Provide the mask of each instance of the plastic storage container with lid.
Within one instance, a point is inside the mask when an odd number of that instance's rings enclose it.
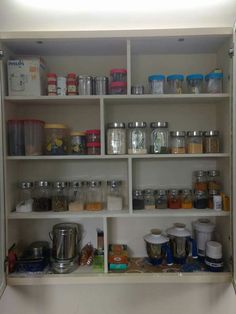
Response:
[[[212,241],[208,241],[206,244],[206,252],[205,263],[207,267],[208,270],[214,272],[222,272],[223,270],[224,262],[223,264],[222,251],[222,245],[218,242]]]
[[[55,211],[67,211],[68,209],[68,197],[67,182],[63,181],[57,181],[53,183],[52,202],[52,210]]]
[[[133,209],[136,210],[143,210],[144,208],[144,194],[143,190],[139,189],[134,189],[132,195],[133,193],[133,199],[132,201],[133,205]]]
[[[46,155],[63,155],[68,153],[68,131],[67,127],[63,124],[45,124],[44,127],[45,138],[44,145],[44,151]]]
[[[204,134],[203,143],[204,153],[219,153],[220,151],[220,144],[219,131],[217,130],[208,130],[210,131],[205,131]]]
[[[20,156],[25,155],[24,133],[24,120],[15,119],[13,120],[8,120],[7,123],[8,152],[9,156]]]
[[[126,134],[125,123],[123,122],[115,122],[111,123],[108,123],[107,130],[107,154],[126,154]]]
[[[88,130],[84,133],[86,133],[86,141],[87,143],[91,143],[96,142],[96,143],[100,142],[100,129],[92,129],[94,130],[90,129],[92,130]]]
[[[183,93],[183,85],[184,75],[180,74],[175,74],[167,76],[168,88],[168,92],[171,94],[179,94]]]
[[[127,94],[127,83],[125,82],[111,82],[110,85],[110,94],[118,94],[116,95],[123,94]]]
[[[52,208],[52,195],[51,186],[50,182],[42,180],[43,181],[36,181],[35,184],[35,188],[33,192],[33,211],[50,211]]]
[[[165,76],[160,74],[156,74],[158,75],[152,75],[148,77],[149,85],[149,90],[150,94],[164,94],[164,90]]]
[[[24,130],[25,150],[25,155],[31,156],[38,155],[42,155],[43,153],[43,145],[44,125],[45,125],[44,121],[31,119],[26,119],[28,120],[24,120]]]
[[[197,245],[198,255],[200,258],[205,257],[206,244],[207,242],[212,240],[213,236],[214,228],[215,230],[215,225],[212,223],[211,223],[209,219],[199,219],[199,220],[193,223],[193,225],[195,233],[195,238],[197,242]]]
[[[99,211],[103,209],[103,193],[101,183],[101,181],[97,181],[93,180],[87,182],[87,194],[86,199],[85,210],[92,211]]]
[[[128,125],[128,154],[146,154],[147,152],[147,145],[146,126],[146,122],[129,122]]]
[[[188,131],[187,134],[187,153],[192,154],[199,154],[203,153],[203,132],[201,131]]]
[[[33,197],[32,199],[33,182],[27,181],[23,181],[18,184],[19,191],[19,201],[16,206],[16,212],[31,212],[33,208]]]
[[[84,181],[76,180],[69,183],[69,203],[68,205],[69,211],[73,211],[75,212],[84,210],[85,200],[86,202],[85,193],[85,183]]]
[[[170,146],[170,150],[172,154],[185,154],[186,152],[186,145],[185,141],[186,133],[185,131],[171,131],[170,133],[171,141]]]
[[[206,84],[206,92],[209,93],[222,93],[223,91],[223,73],[211,72],[213,73],[210,73],[205,76]]]
[[[115,68],[110,70],[110,74],[111,82],[127,82],[127,70],[123,68]]]
[[[188,93],[194,94],[198,94],[203,92],[203,78],[204,78],[202,74],[191,74],[186,77],[188,90]]]
[[[122,210],[123,206],[122,187],[122,181],[118,180],[109,180],[111,181],[107,181],[107,209],[110,210]]]
[[[157,154],[167,154],[169,150],[168,145],[168,139],[169,135],[168,128],[168,122],[151,122],[150,124],[151,132],[151,136],[150,153]]]
[[[75,131],[70,133],[70,152],[73,154],[81,155],[85,155],[86,153],[86,136],[85,132],[84,132]]]

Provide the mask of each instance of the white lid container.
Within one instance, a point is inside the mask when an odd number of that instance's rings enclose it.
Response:
[[[167,229],[167,231],[166,231],[168,235],[172,236],[181,237],[191,237],[191,232],[186,228],[185,224],[180,223],[176,223],[175,222],[174,227]]]
[[[154,244],[163,244],[169,242],[169,239],[163,235],[161,230],[159,229],[151,229],[150,231],[151,233],[147,235],[144,236],[144,240],[149,243]]]
[[[221,259],[222,257],[222,245],[218,242],[212,241],[210,241],[206,243],[206,256],[211,258],[214,259]]]

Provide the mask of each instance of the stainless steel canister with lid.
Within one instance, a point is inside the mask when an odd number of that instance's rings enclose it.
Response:
[[[104,95],[108,94],[108,88],[109,82],[108,77],[104,76],[96,76],[94,79],[94,89],[93,94],[98,95]]]
[[[93,80],[92,76],[83,75],[79,75],[78,80],[78,87],[79,95],[92,95],[93,93]]]
[[[107,154],[126,154],[126,134],[125,123],[123,122],[116,122],[112,123],[109,123],[107,127]]]

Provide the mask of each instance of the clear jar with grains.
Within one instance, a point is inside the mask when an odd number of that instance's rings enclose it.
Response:
[[[172,154],[185,154],[186,152],[186,142],[185,144],[186,132],[184,131],[171,131],[170,134],[171,139],[170,150]]]
[[[122,181],[118,180],[109,180],[111,181],[107,181],[107,209],[110,210],[122,210],[123,206],[122,186]]]
[[[188,92],[191,94],[199,94],[203,92],[203,75],[201,74],[191,74],[186,77],[188,89]]]
[[[183,85],[184,75],[180,74],[173,74],[175,75],[171,75],[167,76],[168,88],[168,92],[171,94],[179,94],[183,93]]]
[[[103,201],[103,193],[101,181],[92,180],[87,182],[87,188],[86,195],[87,193],[86,199],[85,210],[92,211],[99,211],[103,209],[104,208]]]
[[[45,124],[44,127],[45,138],[44,145],[44,153],[47,155],[64,155],[68,153],[68,130],[66,126],[62,124]]]
[[[208,187],[207,186],[207,172],[202,170],[199,170],[194,172],[193,189],[196,191],[207,191]]]
[[[126,154],[126,134],[125,123],[123,122],[116,122],[112,123],[108,123],[107,130],[107,154],[111,155],[114,154],[120,155],[121,154]]]
[[[132,195],[133,193],[133,202],[132,200],[133,206],[133,210],[143,210],[144,208],[144,194],[143,190],[139,189],[134,189]]]
[[[146,122],[129,122],[128,125],[128,154],[147,154],[147,143],[146,126]]]
[[[73,212],[83,211],[86,199],[85,198],[85,191],[86,193],[85,186],[85,182],[80,180],[77,180],[70,182],[69,187],[69,206],[68,204],[69,211],[75,211]]]
[[[168,207],[167,200],[167,195],[166,190],[162,189],[158,189],[156,192],[155,197],[155,208],[158,209],[166,209]]]
[[[150,153],[155,154],[166,154],[169,152],[168,143],[169,134],[168,129],[168,122],[152,122],[150,123],[151,133],[151,138]]]
[[[181,208],[181,198],[179,190],[175,189],[170,189],[168,192],[168,208],[173,209],[177,209]]]
[[[68,209],[68,186],[67,182],[63,181],[57,181],[53,183],[52,200],[52,210],[55,211],[59,212],[62,211],[67,211]]]
[[[211,170],[207,172],[208,180],[208,189],[211,190],[215,190],[219,191],[221,190],[220,175],[220,171],[216,170]]]
[[[164,89],[165,77],[166,76],[158,74],[160,75],[152,75],[148,77],[149,85],[149,90],[150,94],[164,94]]]
[[[153,189],[145,189],[144,192],[144,209],[155,209],[155,190]]]
[[[35,184],[35,188],[33,192],[33,211],[50,211],[52,208],[52,196],[51,183],[48,181],[42,180],[40,181],[36,181]]]
[[[27,181],[23,181],[18,184],[19,191],[19,200],[16,206],[16,212],[31,212],[33,208],[33,200],[32,196],[33,186],[34,188],[33,182]]]
[[[220,144],[219,131],[217,130],[210,130],[204,132],[204,136],[203,143],[204,153],[219,153],[220,151]]]
[[[187,134],[187,153],[192,154],[199,154],[203,153],[203,132],[201,131],[188,131]]]
[[[193,199],[192,190],[188,189],[183,189],[181,195],[181,208],[185,209],[189,209],[193,208]]]

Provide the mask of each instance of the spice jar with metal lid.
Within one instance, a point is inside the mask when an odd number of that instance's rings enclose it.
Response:
[[[179,191],[176,189],[170,189],[168,193],[168,208],[173,209],[177,209],[181,208],[181,200]]]
[[[210,130],[204,132],[204,138],[203,143],[204,153],[219,153],[220,151],[220,144],[219,131],[217,130]]]
[[[151,138],[150,153],[157,154],[164,154],[168,153],[168,139],[169,135],[168,128],[168,122],[152,122],[150,123],[151,133]]]
[[[84,210],[85,198],[85,182],[80,180],[75,180],[69,183],[69,203],[68,205],[69,211],[75,211],[75,212]]]
[[[79,95],[92,95],[93,93],[93,78],[92,76],[84,75],[79,75],[78,78],[78,91]]]
[[[170,146],[171,148],[171,153],[174,154],[185,154],[186,152],[186,145],[185,141],[186,133],[185,131],[172,131],[170,132],[171,142]]]
[[[143,210],[144,208],[144,194],[143,190],[139,189],[135,189],[137,190],[133,190],[133,209],[136,210]]]
[[[193,201],[192,190],[188,189],[183,189],[181,195],[181,208],[185,209],[189,209],[193,208]]]
[[[195,191],[207,191],[207,172],[202,170],[199,170],[194,172],[194,180],[193,187]]]
[[[153,189],[145,189],[144,192],[144,209],[155,209],[155,190]]]
[[[108,123],[107,130],[107,154],[126,154],[126,134],[125,123],[123,122],[116,122],[112,123]]]
[[[47,88],[48,96],[56,96],[57,94],[57,75],[54,73],[48,73],[47,76],[47,85],[48,83]]]
[[[203,153],[203,132],[201,131],[188,131],[187,134],[187,153],[192,154],[199,154]]]
[[[109,82],[108,77],[104,76],[96,76],[94,79],[94,94],[97,95],[104,95],[108,94],[108,88]]]
[[[51,185],[49,181],[42,180],[40,181],[36,181],[35,184],[35,188],[33,192],[33,211],[50,211],[52,208],[52,196]]]
[[[155,208],[158,209],[166,209],[168,207],[167,202],[167,195],[166,190],[162,189],[158,189],[155,194]]]
[[[146,154],[147,152],[147,147],[146,122],[129,122],[128,125],[128,154]]]
[[[208,204],[208,208],[213,209],[214,209],[214,196],[220,195],[220,194],[219,190],[216,190],[212,189],[214,190],[209,190]]]
[[[77,89],[76,74],[74,73],[68,73],[67,78],[67,95],[72,96],[76,95],[77,93]]]
[[[86,136],[85,132],[82,132],[74,131],[70,133],[70,148],[71,154],[81,155],[85,155],[86,153]]]
[[[220,180],[219,181],[220,175],[220,171],[216,170],[211,170],[207,172],[208,180],[208,189],[211,190],[215,190],[220,191],[221,187]]]
[[[68,209],[68,197],[67,182],[63,181],[57,181],[53,183],[52,202],[52,210],[55,211],[67,211]]]
[[[107,209],[110,210],[122,210],[123,206],[122,186],[122,181],[120,180],[109,180],[111,181],[107,181]]]
[[[102,188],[101,181],[92,180],[87,182],[86,201],[85,206],[85,210],[92,211],[99,211],[103,209],[104,208],[103,201],[103,193]]]
[[[16,212],[31,212],[33,207],[33,201],[32,194],[33,186],[34,188],[33,182],[27,181],[23,181],[18,184],[19,192],[19,200],[16,206]]]
[[[194,207],[197,209],[206,209],[208,206],[208,196],[207,191],[199,190],[197,191],[195,191],[194,202]]]
[[[142,85],[135,85],[131,86],[131,94],[136,95],[140,95],[144,94],[144,86]]]

